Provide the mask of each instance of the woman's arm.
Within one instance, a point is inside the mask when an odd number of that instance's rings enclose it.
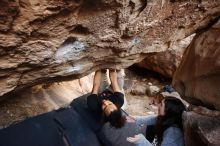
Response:
[[[101,76],[101,71],[99,70],[98,69],[95,73],[93,81],[93,85],[92,94],[98,94],[99,86],[100,88]]]
[[[135,117],[137,124],[142,125],[148,126],[149,125],[156,125],[157,117],[157,115],[149,115],[145,116],[137,116]]]

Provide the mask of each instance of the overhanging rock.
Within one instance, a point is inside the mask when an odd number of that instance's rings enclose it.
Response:
[[[26,0],[8,1],[4,0],[0,2],[2,8],[0,11],[1,16],[0,23],[0,96],[3,96],[37,84],[56,81],[68,80],[80,77],[100,68],[124,68],[142,60],[149,53],[166,51],[170,45],[190,35],[207,26],[213,20],[220,16],[220,1],[215,1],[193,2],[189,1],[173,2],[161,0],[150,1],[134,0],[126,0],[122,1],[118,0],[62,0],[58,1],[54,0],[49,0],[36,1]]]

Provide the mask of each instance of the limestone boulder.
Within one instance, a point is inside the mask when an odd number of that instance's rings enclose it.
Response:
[[[0,4],[2,8],[0,11],[0,96],[5,96],[31,86],[43,83],[76,79],[102,68],[125,68],[144,59],[148,53],[160,52],[164,52],[170,48],[170,44],[181,40],[203,28],[208,26],[208,24],[220,16],[220,1],[172,1],[156,0],[152,1],[132,0],[41,0],[1,0]]]
[[[203,115],[198,114],[194,112],[185,112],[183,115],[183,122],[184,132],[185,142],[185,146],[219,146],[220,144],[220,117],[211,117]]]
[[[146,95],[147,85],[145,84],[137,84],[136,82],[135,86],[134,84],[131,90],[131,94],[136,95]]]
[[[130,90],[131,94],[136,95],[146,95],[150,97],[155,97],[156,93],[157,93],[161,90],[160,89],[157,85],[148,84],[141,82],[137,82],[139,83],[135,83],[132,87],[131,92]]]
[[[160,90],[160,88],[158,86],[154,85],[152,85],[148,83],[147,90],[146,91],[147,95],[151,97],[155,97],[156,96],[156,92],[157,94]]]
[[[186,100],[195,105],[200,105],[208,107],[208,108],[220,110],[220,34],[220,22],[219,20],[209,28],[197,34],[188,48],[184,54],[183,58],[179,67],[175,73],[174,78],[172,83],[175,88]]]

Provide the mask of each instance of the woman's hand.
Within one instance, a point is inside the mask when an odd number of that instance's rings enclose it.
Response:
[[[141,138],[141,134],[137,134],[139,135],[136,135],[132,137],[127,137],[127,141],[133,143],[137,143]]]
[[[135,144],[135,146],[153,146],[145,137],[143,134],[139,134],[137,135],[133,136],[135,137],[127,137],[127,141]]]

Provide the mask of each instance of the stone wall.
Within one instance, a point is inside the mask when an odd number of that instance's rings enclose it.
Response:
[[[184,55],[180,65],[175,74],[173,80],[173,84],[176,90],[187,100],[191,103],[195,105],[200,105],[205,106],[212,109],[220,110],[220,34],[220,21],[218,21],[207,30],[205,30],[197,35],[187,49]]]
[[[216,18],[216,23],[210,24],[209,28],[205,29],[196,35],[184,54],[179,67],[175,73],[172,84],[175,88],[181,95],[185,99],[191,104],[188,112],[184,113],[183,118],[184,127],[185,145],[188,146],[196,146],[201,145],[216,146],[220,145],[220,123],[220,64],[220,20]]]

